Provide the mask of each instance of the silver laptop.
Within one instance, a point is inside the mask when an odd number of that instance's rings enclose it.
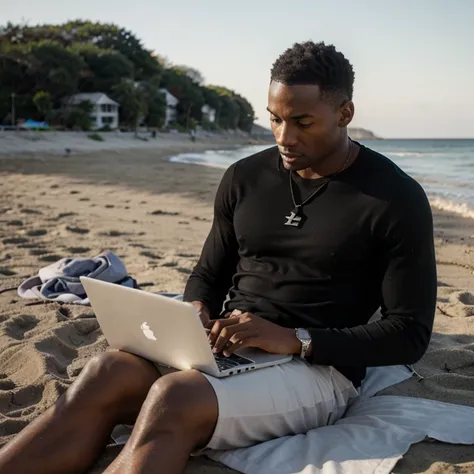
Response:
[[[172,367],[181,370],[195,369],[217,377],[224,377],[248,371],[280,364],[290,361],[293,355],[272,354],[256,349],[243,349],[228,357],[214,354],[211,349],[206,332],[193,305],[152,293],[85,277],[80,278],[105,337],[112,348],[132,353],[164,366]]]

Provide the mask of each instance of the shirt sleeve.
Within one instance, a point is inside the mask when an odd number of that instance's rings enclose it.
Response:
[[[354,367],[362,367],[407,364],[412,364],[422,357],[428,346],[432,330],[436,305],[437,283],[432,214],[428,200],[421,186],[411,180],[410,192],[402,199],[396,199],[389,203],[375,233],[383,275],[381,291],[382,295],[381,313],[383,319],[368,324],[340,329],[310,329],[312,340],[311,362],[315,364]]]
[[[238,244],[234,229],[233,218],[236,199],[233,184],[233,179],[236,163],[226,170],[217,191],[214,206],[214,218],[210,232],[205,242],[198,262],[188,280],[184,294],[184,301],[199,301],[205,304],[213,318],[217,317],[220,313],[227,294],[232,284],[232,279],[235,273],[238,260]]]

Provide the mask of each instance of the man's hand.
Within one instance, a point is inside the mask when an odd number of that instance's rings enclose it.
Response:
[[[234,311],[228,318],[224,319],[209,321],[205,327],[210,330],[209,337],[210,343],[215,353],[223,352],[224,356],[228,356],[237,350],[242,348],[249,347],[259,348],[270,353],[281,354],[299,354],[301,349],[301,342],[297,339],[294,329],[282,327],[250,313],[242,313],[239,311]]]
[[[202,302],[198,301],[193,301],[191,304],[194,306],[201,320],[203,325],[206,327],[210,320],[210,315],[209,311],[205,305]]]

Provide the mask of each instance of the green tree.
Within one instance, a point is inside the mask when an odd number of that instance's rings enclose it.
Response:
[[[255,119],[255,115],[254,110],[252,106],[246,99],[236,93],[234,96],[234,100],[240,108],[238,124],[238,128],[249,133],[251,132]]]
[[[51,93],[53,100],[59,100],[76,92],[81,73],[86,67],[86,65],[80,56],[66,49],[59,43],[46,40],[28,45],[30,52],[30,66],[27,74],[35,78],[35,91],[43,90]]]
[[[52,102],[51,93],[43,91],[38,91],[33,98],[33,102],[44,119],[44,120],[48,121],[51,119],[52,107]]]
[[[166,115],[166,108],[167,106],[164,94],[160,92],[160,77],[154,77],[146,81],[142,81],[138,86],[140,90],[142,99],[144,103],[143,106],[144,121],[147,126],[158,128],[164,124]]]
[[[83,60],[86,66],[82,72],[79,83],[79,87],[82,92],[103,92],[107,94],[111,93],[114,86],[122,79],[132,79],[134,76],[134,66],[126,57],[119,52],[113,50],[100,48],[96,45],[85,43],[74,43],[66,49],[80,56]]]
[[[55,117],[61,124],[70,129],[80,129],[86,131],[91,130],[91,115],[94,105],[89,101],[81,101],[79,104],[69,105],[65,108],[59,110]]]
[[[202,85],[205,81],[204,77],[200,71],[194,68],[184,65],[174,65],[176,66],[172,66],[172,69],[178,72],[179,71],[188,77],[194,83],[198,85]]]
[[[146,111],[145,102],[145,98],[143,92],[132,80],[122,79],[113,89],[113,97],[120,105],[120,112],[121,120],[129,127],[136,132],[141,118],[143,117]]]
[[[164,71],[162,78],[162,85],[179,100],[177,108],[177,122],[188,130],[191,119],[201,122],[202,117],[202,113],[201,109],[205,102],[201,87],[190,79],[183,70],[172,68]]]

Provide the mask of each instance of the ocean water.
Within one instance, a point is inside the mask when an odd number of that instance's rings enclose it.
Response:
[[[459,214],[465,217],[474,218],[474,140],[469,139],[461,140],[452,139],[434,140],[388,140],[362,141],[363,144],[387,156],[406,172],[420,182],[429,197],[432,206]],[[214,150],[199,154],[189,153],[175,156],[170,160],[175,162],[190,163],[222,168],[226,168],[235,161],[264,149],[272,145],[244,147],[232,150]]]

